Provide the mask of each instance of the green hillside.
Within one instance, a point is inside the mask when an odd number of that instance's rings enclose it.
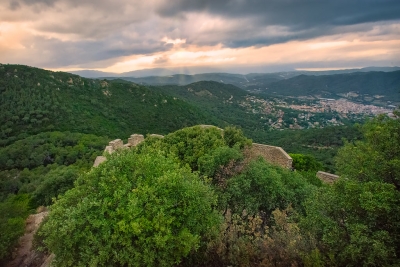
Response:
[[[259,115],[253,113],[244,107],[243,103],[247,102],[246,98],[249,94],[248,92],[233,85],[220,83],[212,81],[202,81],[183,86],[169,85],[157,87],[149,87],[155,91],[165,93],[181,98],[200,109],[210,117],[214,117],[221,121],[222,125],[227,124],[236,125],[248,130],[259,130],[266,131],[268,128],[263,120],[261,120]]]
[[[171,96],[122,80],[109,81],[88,79],[67,73],[50,71],[19,65],[0,65],[0,72],[0,145],[4,145],[32,134],[54,130],[96,134],[96,135],[113,137],[128,136],[133,132],[142,133],[167,133],[183,127],[203,123],[212,123],[199,109]]]

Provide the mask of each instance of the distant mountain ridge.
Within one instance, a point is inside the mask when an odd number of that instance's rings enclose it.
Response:
[[[264,95],[299,96],[307,96],[337,98],[345,96],[350,94],[353,99],[362,102],[373,102],[391,101],[400,102],[400,69],[399,71],[387,72],[375,71],[338,74],[314,76],[315,75],[301,75],[269,84],[267,88],[263,88],[259,91]]]
[[[145,69],[126,72],[120,73],[104,72],[95,70],[86,70],[70,71],[70,73],[82,76],[88,78],[97,78],[120,77],[136,77],[134,78],[153,76],[168,76],[178,74],[183,74],[190,75],[195,73],[214,72],[219,72],[219,70],[215,68],[188,67],[181,68],[173,68],[169,69],[163,68],[159,68]]]
[[[145,69],[121,73],[105,72],[94,70],[85,70],[69,71],[69,73],[75,74],[87,78],[107,78],[116,77],[135,78],[162,77],[180,75],[186,75],[190,76],[203,75],[218,74],[243,76],[247,78],[251,77],[269,75],[281,75],[293,77],[301,74],[312,75],[326,75],[359,72],[379,71],[388,72],[400,70],[400,67],[368,67],[356,69],[329,70],[323,71],[305,71],[301,70],[289,71],[284,71],[256,73],[241,74],[225,72],[221,69],[215,68],[187,67],[182,68],[173,68],[169,69],[165,68],[159,68]]]
[[[204,81],[210,81],[234,85],[247,91],[253,93],[275,96],[308,96],[334,98],[339,98],[350,92],[356,93],[358,95],[349,99],[360,102],[382,105],[389,101],[400,102],[400,95],[397,87],[400,67],[366,67],[368,68],[322,71],[296,71],[269,73],[252,73],[244,75],[240,74],[223,73],[219,72],[215,73],[206,73],[190,75],[188,74],[176,74],[160,76],[134,77],[129,73],[117,74],[125,77],[110,77],[106,79],[122,79],[142,85],[153,85],[157,86],[168,85],[174,85],[183,86],[194,83]],[[139,71],[134,73],[134,75],[140,75]],[[161,69],[156,70],[162,72],[167,70]],[[143,76],[146,72],[140,72]],[[149,74],[153,70],[148,70]]]

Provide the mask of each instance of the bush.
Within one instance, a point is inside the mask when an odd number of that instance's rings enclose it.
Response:
[[[44,236],[44,242],[50,251],[55,253],[57,266],[161,266],[170,266],[179,262],[192,251],[196,250],[201,245],[201,238],[209,235],[218,224],[218,216],[213,210],[215,198],[209,185],[204,184],[189,168],[180,166],[175,160],[164,156],[159,150],[144,148],[139,155],[133,151],[124,151],[79,178],[76,183],[76,187],[66,192],[52,207],[48,220],[43,226],[40,235]]]
[[[57,169],[51,170],[45,175],[43,180],[40,184],[32,194],[34,203],[38,206],[42,205],[47,206],[52,204],[52,200],[59,195],[64,193],[73,187],[73,182],[77,179],[79,170],[73,166],[59,166]]]
[[[212,155],[216,149],[232,148],[238,151],[246,146],[251,145],[251,140],[247,139],[240,130],[232,127],[225,128],[225,131],[215,127],[208,127],[204,128],[200,126],[191,127],[182,129],[167,135],[163,139],[151,137],[146,138],[146,141],[139,145],[138,150],[139,152],[145,147],[153,147],[172,155],[180,161],[182,165],[188,164],[194,172],[195,171],[199,170],[199,159],[206,156],[213,157]],[[205,163],[209,158],[203,158],[201,163]],[[234,153],[232,149],[230,154]],[[211,169],[207,171],[208,173]]]
[[[303,211],[302,204],[303,200],[311,193],[313,186],[309,185],[300,174],[269,164],[263,159],[259,158],[248,165],[241,174],[233,177],[228,181],[227,191],[230,195],[228,204],[232,212],[240,214],[245,210],[251,215],[257,214],[263,211],[268,218],[274,209],[285,209],[291,204],[297,211]]]
[[[25,220],[29,213],[29,196],[25,194],[19,195],[10,195],[5,201],[0,203],[0,230],[1,228],[0,237],[0,261],[7,257],[12,249],[17,243],[19,238],[24,232],[25,224]]]
[[[318,248],[321,252],[327,266],[399,266],[398,252],[400,247],[400,222],[399,218],[400,208],[399,193],[392,184],[376,182],[369,182],[365,183],[342,179],[328,187],[323,187],[305,203],[308,216],[302,222],[303,229],[308,231],[319,241]]]
[[[316,160],[313,156],[300,154],[288,154],[292,157],[293,161],[293,168],[298,171],[311,171],[316,172],[320,170],[322,170],[323,167],[321,163]]]

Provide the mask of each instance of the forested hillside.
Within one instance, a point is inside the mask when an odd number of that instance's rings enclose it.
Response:
[[[69,131],[94,134],[113,138],[121,136],[129,136],[132,132],[145,133],[166,133],[187,126],[203,123],[210,122],[208,118],[198,109],[180,100],[167,95],[149,90],[145,87],[121,80],[106,81],[87,79],[67,73],[50,71],[19,65],[1,65],[0,70],[0,130],[1,146],[32,134],[48,131]]]
[[[202,81],[183,86],[177,86],[171,85],[155,87],[148,87],[157,92],[161,92],[175,96],[185,100],[192,105],[200,109],[211,118],[215,117],[227,124],[239,126],[250,131],[258,130],[267,131],[269,127],[260,120],[260,116],[258,114],[254,114],[244,107],[244,103],[248,101],[244,98],[250,94],[244,90],[232,85],[209,81]]]

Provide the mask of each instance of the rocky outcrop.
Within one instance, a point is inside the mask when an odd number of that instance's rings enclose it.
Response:
[[[333,174],[321,171],[318,171],[316,175],[319,179],[326,183],[331,184],[335,182],[339,177],[338,175]]]
[[[38,210],[38,213],[29,215],[26,221],[25,233],[19,240],[18,246],[13,253],[11,261],[5,264],[5,267],[38,267],[43,265],[43,264],[49,256],[41,252],[35,250],[32,246],[32,242],[35,234],[44,218],[48,215],[48,211],[43,208],[43,209]]]
[[[252,156],[259,156],[263,157],[266,161],[271,163],[288,169],[292,169],[292,165],[293,159],[280,147],[272,146],[261,144],[253,143],[251,150]],[[104,151],[105,154],[111,154],[120,149],[124,149],[134,147],[136,146],[145,140],[144,136],[139,134],[132,134],[128,140],[128,144],[123,144],[123,140],[118,139],[111,141]],[[103,156],[98,156],[95,161],[93,167],[96,167],[107,159]],[[217,127],[212,125],[198,125],[202,128],[211,128],[213,127],[219,129],[223,133],[223,129]],[[160,138],[164,138],[163,135],[154,134],[150,134],[149,137]]]
[[[263,157],[266,161],[271,163],[272,164],[280,166],[284,168],[291,169],[292,169],[292,165],[293,159],[280,147],[272,146],[261,144],[253,143],[252,146],[251,151],[255,156],[259,156]]]

